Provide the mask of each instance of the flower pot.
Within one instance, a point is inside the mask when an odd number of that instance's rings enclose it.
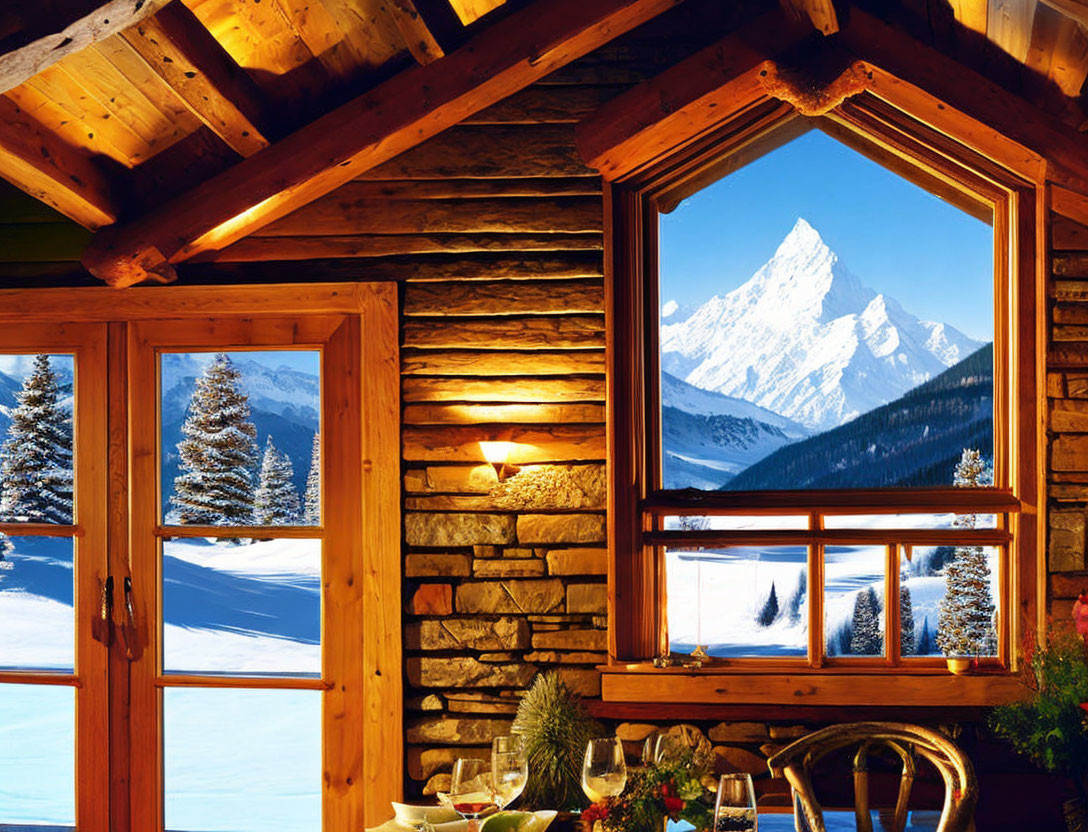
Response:
[[[946,657],[947,666],[950,672],[957,675],[966,673],[970,667],[971,659],[966,657]]]

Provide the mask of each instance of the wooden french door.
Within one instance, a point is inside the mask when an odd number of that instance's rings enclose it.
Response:
[[[403,766],[400,633],[399,395],[396,287],[357,283],[331,286],[8,292],[0,318],[0,459],[23,381],[52,366],[56,399],[72,428],[73,515],[43,522],[5,507],[0,479],[0,831],[25,827],[88,832],[308,832],[354,831],[383,821],[401,789]],[[223,451],[243,453],[225,481],[244,483],[248,508],[220,512],[222,491],[208,498],[203,462]],[[242,437],[239,447],[202,443],[215,432]],[[239,418],[220,432],[224,410]]]
[[[139,638],[132,668],[132,760],[132,828],[142,830],[286,830],[359,829],[363,824],[362,731],[341,730],[341,725],[363,725],[360,596],[361,496],[360,439],[359,321],[335,315],[301,318],[141,322],[131,325],[128,352],[131,450],[131,575]],[[189,441],[197,453],[244,456],[246,448],[283,457],[292,440],[309,458],[313,435],[306,431],[309,417],[320,438],[314,461],[318,506],[307,520],[298,509],[282,511],[284,498],[268,497],[266,518],[249,513],[234,470],[211,474],[186,469],[179,450]],[[207,445],[211,431],[235,440],[232,448]],[[195,387],[177,379],[188,372],[202,372]],[[249,489],[257,491],[261,472],[249,470]],[[170,400],[180,390],[190,390],[188,405]],[[231,418],[254,434],[241,437]],[[188,427],[179,433],[174,427],[183,416]],[[211,477],[228,478],[218,490]],[[297,446],[295,470],[303,464]],[[222,393],[233,385],[235,399]]]
[[[107,667],[112,628],[108,595],[106,496],[107,490],[106,425],[107,408],[106,329],[103,325],[26,324],[0,327],[0,500],[0,829],[77,829],[81,832],[105,832],[109,828],[108,707]]]

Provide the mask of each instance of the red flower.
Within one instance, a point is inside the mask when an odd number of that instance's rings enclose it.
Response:
[[[1072,615],[1074,619],[1076,631],[1083,637],[1088,638],[1088,592],[1082,592],[1078,597],[1073,606]]]
[[[683,810],[685,806],[685,801],[677,797],[665,796],[663,799],[664,807],[667,814],[673,815]]]
[[[1087,712],[1088,712],[1088,702],[1083,702],[1078,706]]]

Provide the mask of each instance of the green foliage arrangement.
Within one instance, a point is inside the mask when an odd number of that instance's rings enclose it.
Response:
[[[585,810],[581,816],[590,825],[599,820],[605,832],[660,832],[666,818],[686,821],[699,830],[712,830],[715,792],[707,786],[713,785],[712,758],[688,747],[674,758],[643,768],[630,768],[625,789],[618,797],[607,798]]]
[[[568,686],[556,672],[538,675],[519,705],[512,730],[524,737],[528,761],[529,777],[521,799],[521,808],[571,810],[583,808],[588,802],[581,789],[581,775],[585,749],[590,739],[601,735],[601,728],[589,715],[579,695]]]
[[[1026,700],[996,707],[991,717],[991,726],[996,734],[1007,740],[1018,751],[1046,770],[1071,776],[1084,797],[1084,780],[1088,772],[1088,722],[1085,708],[1088,704],[1088,652],[1081,637],[1070,630],[1050,627],[1044,646],[1035,649],[1033,637],[1025,645],[1025,663],[1024,682],[1030,693]]]

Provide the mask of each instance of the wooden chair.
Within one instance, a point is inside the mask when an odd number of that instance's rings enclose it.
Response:
[[[861,722],[832,726],[808,734],[772,756],[767,762],[773,777],[785,776],[795,793],[795,829],[804,832],[802,816],[811,832],[826,832],[822,811],[814,793],[811,775],[814,766],[828,753],[857,745],[858,749],[853,762],[856,824],[859,832],[873,832],[868,793],[868,755],[874,747],[888,747],[902,759],[902,774],[891,828],[897,832],[904,830],[907,820],[908,802],[916,771],[916,755],[929,760],[941,775],[945,785],[945,798],[937,832],[974,832],[973,816],[978,797],[978,786],[971,763],[964,753],[943,734],[917,725],[886,722]]]

